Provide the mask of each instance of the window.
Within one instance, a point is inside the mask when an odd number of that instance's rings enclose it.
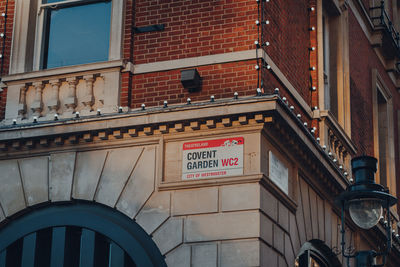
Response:
[[[84,64],[89,63],[122,60],[122,44],[125,0],[15,0],[15,11],[14,32],[13,36],[10,69],[9,74],[22,73],[50,68]]]
[[[328,110],[337,118],[337,90],[335,78],[335,66],[330,66],[331,62],[335,62],[335,57],[334,48],[335,46],[334,41],[335,39],[333,35],[335,31],[334,30],[334,16],[330,17],[325,8],[324,9],[322,20],[323,30],[322,28],[323,44],[323,65],[324,87],[324,97],[325,109]]]
[[[395,167],[394,135],[394,115],[392,99],[392,95],[385,85],[377,70],[373,68],[372,73],[372,85],[373,107],[374,146],[374,155],[378,160],[376,181],[389,189],[391,194],[396,194]]]
[[[50,68],[88,63],[108,60],[110,35],[111,1],[70,1],[44,0],[40,8],[45,12],[43,49],[42,68]]]
[[[378,127],[378,136],[379,152],[378,150],[379,156],[379,163],[378,161],[379,167],[381,184],[386,186],[388,185],[387,180],[388,171],[387,169],[387,165],[388,139],[388,117],[387,102],[383,95],[378,91],[377,95],[378,115],[378,121],[377,119]]]
[[[315,239],[305,243],[301,248],[300,252],[297,258],[296,258],[294,267],[337,267],[342,266],[335,255],[330,248],[325,245],[323,241]]]
[[[348,55],[349,51],[348,38],[348,10],[340,8],[337,1],[329,0],[320,0],[317,7],[320,11],[318,14],[318,26],[320,30],[318,32],[318,49],[319,53],[318,60],[319,70],[318,74],[319,94],[319,103],[323,116],[328,116],[335,121],[344,129],[348,136],[350,136],[350,91],[349,66]]]
[[[338,42],[337,44],[338,24],[338,17],[333,14],[328,12],[329,8],[325,1],[323,7],[322,24],[323,28],[322,29],[323,55],[324,98],[324,106],[325,110],[329,110],[334,117],[338,120],[338,108],[337,85],[337,71],[336,67],[338,58],[337,51]]]
[[[329,266],[322,258],[318,257],[318,255],[312,251],[310,250],[308,250],[298,257],[295,262],[295,267],[327,267]]]
[[[391,2],[390,4],[390,0],[370,0],[370,7],[382,7],[382,3],[384,8],[384,9],[388,15],[389,17],[390,15],[390,11],[389,13]],[[378,14],[379,16],[381,11],[378,9],[377,9],[379,12]]]

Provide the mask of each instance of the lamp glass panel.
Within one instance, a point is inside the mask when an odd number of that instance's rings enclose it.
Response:
[[[350,216],[355,224],[361,228],[365,229],[369,229],[376,225],[382,215],[383,211],[381,200],[377,199],[357,199],[349,202],[349,210]]]

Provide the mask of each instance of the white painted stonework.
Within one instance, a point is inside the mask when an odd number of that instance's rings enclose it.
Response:
[[[104,63],[94,63],[81,66],[66,67],[59,69],[52,69],[39,72],[34,72],[22,74],[9,75],[2,80],[8,87],[6,110],[5,119],[2,123],[7,124],[11,124],[15,119],[18,124],[23,123],[32,123],[35,116],[38,121],[53,121],[56,113],[59,119],[74,118],[77,111],[80,116],[85,116],[96,115],[98,110],[103,114],[117,112],[119,106],[121,70],[124,64],[121,60],[117,60]]]
[[[36,205],[78,200],[100,203],[119,211],[133,220],[151,237],[163,255],[168,266],[241,266],[294,266],[295,258],[301,247],[306,241],[319,239],[331,248],[340,246],[337,236],[338,217],[330,202],[324,200],[307,179],[310,171],[298,164],[294,157],[297,149],[281,149],[276,141],[277,135],[284,139],[284,128],[274,126],[278,120],[263,113],[266,108],[274,108],[274,99],[262,100],[208,105],[195,110],[196,106],[177,110],[144,113],[66,123],[53,123],[0,130],[0,224],[8,222],[7,218],[29,209],[34,209]],[[183,145],[187,143],[228,138],[243,137],[243,172],[231,176],[192,180],[182,180]],[[270,180],[269,150],[287,167],[288,190],[284,191]],[[218,118],[226,116],[232,121],[228,125]],[[316,155],[325,151],[309,150]],[[319,177],[322,181],[330,169]],[[215,116],[210,125],[208,118]],[[307,141],[308,136],[303,136],[303,141]],[[303,134],[298,128],[296,133]]]

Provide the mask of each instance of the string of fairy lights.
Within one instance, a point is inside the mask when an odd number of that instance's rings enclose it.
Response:
[[[264,30],[271,26],[271,21],[267,18],[265,10],[270,1],[271,0],[256,0],[257,4],[257,19],[255,23],[257,27],[257,38],[254,42],[256,53],[256,58],[257,62],[254,69],[257,71],[257,83],[256,96],[263,96],[265,88],[262,77],[262,70],[266,69],[274,73],[274,69],[264,60],[263,55],[259,55],[261,49],[265,49],[271,45],[270,40],[265,40],[266,36]],[[318,136],[317,128],[305,122],[300,113],[295,111],[295,106],[290,104],[288,100],[285,96],[281,97],[279,88],[275,88],[272,93],[274,94],[287,106],[288,110],[292,112],[297,120],[320,146],[327,155],[337,166],[344,176],[348,177],[348,173],[344,170],[344,166],[336,159],[334,154],[324,145],[321,146],[320,139]],[[1,73],[3,72],[4,56],[3,58],[6,37],[5,35],[8,1],[7,1],[6,10],[2,15],[4,19],[4,32],[0,35],[3,39],[2,53],[0,56],[2,58],[1,69]],[[310,90],[313,94],[317,94],[317,85],[313,83],[313,79],[311,78]],[[316,57],[316,47],[310,45],[309,50],[310,56]],[[315,76],[316,66],[311,65],[311,60],[309,69],[310,73],[310,77]],[[316,34],[316,26],[311,24],[311,19],[309,28],[311,41],[311,34]],[[118,113],[131,112],[129,109],[126,110],[121,107],[118,108]],[[239,94],[235,91],[233,95],[233,100],[239,100]],[[145,111],[148,109],[144,103],[140,106],[139,110]],[[161,108],[169,108],[168,102],[164,101]],[[81,118],[79,112],[76,112],[74,116],[76,120]],[[215,97],[211,94],[209,102],[216,102]],[[191,105],[193,101],[189,98],[187,98],[186,105]],[[308,8],[311,17],[311,13],[315,12],[315,7]],[[101,117],[103,114],[99,108],[96,115]],[[54,114],[54,120],[57,121],[60,119],[58,114]],[[35,117],[33,119],[33,123],[38,123],[39,118]],[[16,125],[18,120],[14,119],[12,124]],[[318,106],[315,106],[311,109],[318,110]]]
[[[259,57],[259,48],[264,47],[266,47],[270,45],[269,41],[267,41],[263,40],[264,36],[264,32],[263,31],[264,29],[263,25],[269,25],[270,21],[269,20],[265,18],[264,10],[265,4],[269,2],[271,0],[256,0],[258,8],[257,13],[257,21],[256,19],[255,23],[257,26],[257,39],[254,43],[256,47],[256,54],[257,64],[255,68],[257,72],[257,95],[262,94],[260,93],[264,92],[264,88],[263,81],[261,77],[261,68],[265,68],[270,69],[270,66],[265,64],[261,57]]]
[[[257,96],[261,96],[264,92],[264,86],[262,76],[262,69],[266,69],[272,72],[274,72],[270,65],[266,62],[262,56],[259,56],[259,49],[269,47],[271,41],[265,40],[264,29],[266,25],[270,25],[271,22],[265,16],[264,9],[270,0],[256,0],[258,9],[257,16],[255,23],[257,27],[257,38],[254,42],[256,49],[256,56],[257,62],[254,69],[257,71]],[[275,94],[287,105],[289,109],[312,136],[329,158],[338,168],[344,177],[348,178],[348,173],[345,169],[344,164],[339,162],[339,161],[326,145],[321,145],[321,140],[318,134],[317,128],[309,126],[307,122],[302,122],[302,115],[299,113],[296,114],[294,105],[289,105],[289,102],[286,97],[280,97],[279,88],[275,88],[273,93]],[[314,83],[313,79],[316,75],[317,67],[311,64],[311,57],[317,58],[316,47],[310,44],[309,51],[309,59],[310,64],[309,68],[310,82],[310,88],[311,94],[317,94],[317,87],[316,82]],[[316,38],[316,26],[312,24],[311,19],[309,28],[310,36],[310,41],[313,37]],[[309,7],[308,9],[310,17],[311,18],[311,14],[315,12],[315,7]],[[318,106],[311,103],[312,108],[311,109],[315,111],[318,110]],[[353,178],[349,178],[349,182],[353,182]],[[311,95],[311,102],[313,98]]]
[[[1,18],[2,16],[4,28],[2,33],[0,33],[0,37],[2,40],[2,47],[0,55],[1,60],[0,75],[0,81],[2,76],[4,72],[4,65],[5,57],[4,57],[6,42],[6,32],[7,22],[8,4],[8,0],[6,2],[5,12],[1,13]]]

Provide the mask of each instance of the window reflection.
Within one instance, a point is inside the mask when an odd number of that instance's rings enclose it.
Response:
[[[108,60],[109,49],[110,31],[111,1],[106,2],[100,2],[82,5],[60,7],[56,9],[48,8],[47,13],[46,27],[45,54],[43,62],[43,67],[48,68],[89,63]],[[48,0],[47,3],[60,2],[56,1]]]

